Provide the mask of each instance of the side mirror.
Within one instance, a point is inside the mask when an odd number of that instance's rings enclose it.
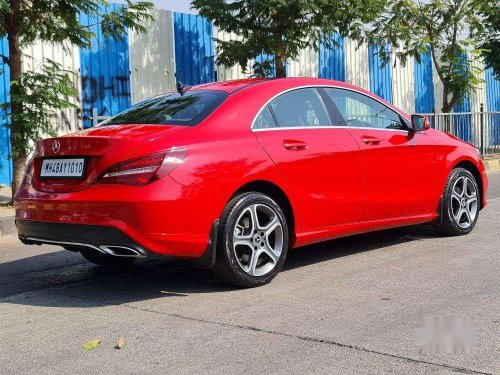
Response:
[[[428,116],[427,116],[415,114],[411,116],[411,118],[412,126],[414,131],[419,131],[426,130],[431,128],[431,124]]]

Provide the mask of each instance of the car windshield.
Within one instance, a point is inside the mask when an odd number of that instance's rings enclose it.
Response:
[[[203,120],[211,113],[227,98],[228,94],[222,91],[204,90],[187,91],[181,95],[178,93],[172,93],[155,97],[142,102],[101,123],[100,126],[113,125],[138,124],[159,124],[172,125],[195,126]]]

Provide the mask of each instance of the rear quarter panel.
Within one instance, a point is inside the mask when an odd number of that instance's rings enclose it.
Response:
[[[294,200],[282,177],[278,173],[272,161],[258,142],[251,129],[251,123],[257,111],[244,96],[240,97],[231,95],[218,110],[211,115],[202,123],[186,132],[179,133],[175,140],[169,139],[160,139],[153,140],[134,151],[139,155],[147,153],[144,149],[165,149],[173,147],[186,148],[186,157],[183,164],[170,173],[170,177],[178,183],[197,192],[195,203],[199,208],[200,219],[211,223],[220,216],[224,208],[235,192],[247,183],[262,180],[270,182],[281,188],[288,197],[295,209]],[[202,213],[206,208],[211,211]]]

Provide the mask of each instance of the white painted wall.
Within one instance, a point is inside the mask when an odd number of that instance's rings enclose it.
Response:
[[[294,60],[288,60],[288,67],[287,76],[294,77],[318,77],[319,71],[319,57],[318,52],[311,47],[307,47],[300,51],[298,57]]]
[[[26,47],[22,50],[23,55],[22,64],[22,69],[26,72],[30,71],[35,72],[40,70],[46,60],[49,59],[61,64],[64,68],[73,72],[73,82],[80,95],[81,90],[80,67],[80,56],[78,47],[73,46],[69,46],[65,49],[60,45],[56,45],[38,42],[33,45]],[[72,109],[60,110],[53,118],[56,128],[57,133],[61,135],[77,131],[82,126],[78,110]],[[74,104],[79,104],[76,99]]]
[[[173,23],[172,12],[164,10],[159,10],[155,9],[152,13],[154,20],[146,22],[144,25],[147,29],[146,33],[129,32],[129,38],[130,60],[131,82],[131,100],[133,104],[163,93],[175,90],[175,63]]]
[[[349,39],[345,39],[346,59],[346,82],[347,82],[365,89],[370,90],[369,77],[368,45],[364,43],[358,48],[358,43]]]
[[[414,75],[414,62],[413,58],[408,58],[404,66],[396,55],[395,50],[391,55],[393,99],[393,104],[397,107],[402,109],[410,114],[415,113]]]
[[[470,101],[471,103],[471,112],[480,112],[480,108],[481,104],[484,104],[484,111],[487,111],[486,87],[485,66],[483,62],[476,59],[474,59],[472,64],[474,68],[477,68],[481,71],[478,77],[482,82],[478,86],[475,91],[471,93]],[[480,126],[480,119],[479,115],[472,115],[472,121],[478,125],[473,127],[473,142],[478,145],[480,144],[481,135]],[[483,135],[485,144],[489,144],[489,133],[487,130]],[[489,116],[485,116],[483,120],[487,122],[490,120]]]
[[[474,60],[473,65],[474,67],[479,69],[481,72],[478,77],[482,81],[476,89],[476,91],[471,94],[471,112],[480,112],[480,103],[484,104],[484,111],[487,111],[486,87],[485,66],[483,62],[481,61]]]
[[[216,65],[215,69],[216,71],[216,77],[217,81],[235,80],[239,79],[248,78],[253,74],[253,61],[249,61],[247,67],[245,74],[239,64],[238,64],[228,68],[222,65]],[[215,38],[222,41],[240,40],[242,38],[233,33],[228,33],[217,29],[217,27],[214,27],[213,34]],[[217,55],[218,48],[218,44],[219,43],[215,42],[215,52]]]

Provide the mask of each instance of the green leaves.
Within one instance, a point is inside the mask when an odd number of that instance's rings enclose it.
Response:
[[[287,74],[284,65],[287,58],[296,58],[302,48],[310,47],[316,49],[320,41],[328,45],[332,42],[329,36],[336,32],[356,39],[360,38],[363,24],[374,20],[385,8],[387,0],[268,0],[264,1],[254,0],[193,0],[192,5],[203,16],[211,20],[220,29],[238,36],[239,40],[227,41],[217,40],[218,46],[217,63],[228,67],[238,64],[244,69],[252,59],[261,54],[268,57],[261,62],[254,64],[254,75],[260,76],[267,75],[273,67],[279,77]]]
[[[444,89],[442,109],[445,113],[451,111],[454,105],[475,90],[480,81],[478,68],[474,66],[473,57],[477,57],[476,51],[480,44],[478,37],[478,28],[482,23],[482,17],[477,4],[487,0],[432,0],[428,1],[398,0],[389,0],[389,7],[365,32],[366,40],[370,43],[382,46],[388,43],[404,65],[407,57],[414,57],[418,62],[423,53],[431,53],[433,63]],[[385,61],[389,61],[390,55],[381,46],[380,54]]]
[[[33,44],[36,40],[40,40],[57,43],[69,42],[81,47],[88,47],[94,34],[92,28],[81,25],[79,21],[80,14],[86,14],[92,18],[102,16],[100,21],[104,36],[114,38],[122,38],[126,33],[126,28],[128,28],[142,32],[146,31],[142,23],[142,20],[153,19],[149,12],[153,6],[152,2],[126,0],[126,4],[107,14],[103,15],[103,9],[110,4],[105,0],[39,0],[35,1],[22,1],[21,6],[21,40],[24,45]],[[10,7],[7,0],[0,0],[0,35],[6,32],[10,11]]]
[[[86,350],[93,350],[97,348],[101,343],[101,340],[99,339],[93,339],[83,344],[83,348]]]
[[[481,42],[481,53],[484,58],[487,67],[492,68],[494,73],[499,80],[500,78],[500,0],[484,1],[486,0],[474,0],[474,6],[482,16],[479,22],[473,25],[472,29],[476,36]]]
[[[146,28],[140,23],[146,20],[153,20],[153,16],[150,14],[150,10],[153,6],[153,3],[149,2],[133,2],[130,0],[126,0],[126,6],[122,7],[102,16],[101,26],[104,36],[116,39],[123,38],[126,34],[126,30],[127,28],[141,32],[147,32]]]
[[[11,102],[1,103],[0,107],[7,110],[7,117],[10,122],[16,122],[22,124],[21,130],[14,135],[13,148],[13,156],[26,151],[30,144],[44,136],[55,135],[57,125],[56,120],[56,111],[61,110],[78,108],[78,91],[75,84],[77,78],[74,72],[65,69],[58,63],[47,58],[44,63],[38,71],[23,72],[19,79],[11,82]],[[19,103],[23,106],[19,112],[10,111],[12,103]]]
[[[11,13],[10,8],[8,1],[9,0],[0,0],[0,37],[4,36],[7,31],[8,24],[8,20]]]

